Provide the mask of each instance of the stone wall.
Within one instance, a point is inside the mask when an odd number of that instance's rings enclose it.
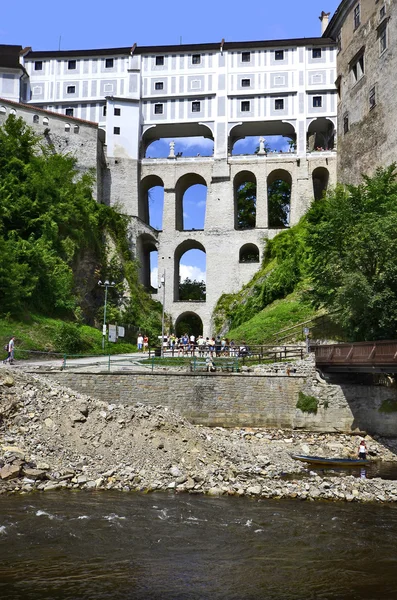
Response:
[[[387,387],[352,385],[328,385],[320,379],[300,376],[274,375],[204,373],[200,374],[180,373],[89,373],[53,372],[44,374],[61,384],[107,402],[127,404],[139,402],[153,406],[165,405],[178,412],[195,424],[230,427],[243,426],[295,429],[328,432],[341,432],[362,431],[387,436],[395,436],[397,431],[397,412],[385,413],[378,411],[384,400],[397,400],[396,391]],[[297,409],[296,405],[300,391],[318,397],[319,405],[317,414],[305,413]]]

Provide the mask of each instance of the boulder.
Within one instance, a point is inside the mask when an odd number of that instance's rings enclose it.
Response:
[[[15,479],[13,478],[18,478],[20,474],[20,467],[19,465],[7,464],[0,469],[0,475],[1,479],[6,480]]]

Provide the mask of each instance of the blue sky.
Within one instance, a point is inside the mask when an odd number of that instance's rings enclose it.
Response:
[[[213,42],[222,39],[238,41],[320,36],[320,24],[318,17],[322,10],[333,13],[339,4],[338,0],[262,0],[247,4],[238,0],[201,0],[195,3],[184,0],[142,2],[121,0],[117,2],[85,0],[81,1],[71,0],[64,2],[20,0],[19,2],[2,2],[0,32],[0,43],[31,46],[36,50],[58,50],[60,35],[62,49],[77,49],[132,46],[135,42],[141,45],[178,44],[182,38],[183,43]]]
[[[18,44],[31,47],[36,50],[79,49],[117,47],[128,47],[136,43],[142,46],[168,44],[214,42],[223,39],[230,41],[316,37],[321,36],[321,25],[318,17],[322,11],[334,13],[339,4],[339,0],[263,0],[247,4],[238,0],[201,0],[195,3],[184,0],[142,2],[121,0],[114,3],[102,0],[70,0],[66,3],[56,3],[44,0],[37,4],[29,0],[21,0],[17,3],[3,2],[1,11],[0,32],[0,44]],[[205,279],[205,256],[197,251],[191,251],[181,258],[181,277]],[[204,204],[201,191],[197,188],[196,197],[193,192],[184,206],[186,226],[198,228],[202,218]],[[178,139],[175,150],[191,156],[212,154],[212,143],[206,140],[194,145],[188,140]],[[152,157],[164,156],[168,149],[166,142],[158,142],[157,146],[151,146],[146,154]],[[152,203],[153,223],[159,225],[161,217],[159,213],[160,200],[158,193],[154,190]],[[246,139],[235,149],[236,153],[250,153],[256,141]],[[153,284],[157,285],[157,262],[152,262]],[[273,140],[275,149],[284,149],[285,140]]]

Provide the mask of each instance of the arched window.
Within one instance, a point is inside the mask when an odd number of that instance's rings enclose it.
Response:
[[[70,125],[71,124],[67,123],[65,125],[65,132],[68,132],[69,134],[70,130]]]
[[[162,230],[164,199],[164,184],[161,178],[155,175],[149,175],[142,180],[140,184],[140,188],[138,210],[138,215],[141,220],[155,229]]]
[[[320,200],[324,195],[327,190],[329,181],[329,171],[324,167],[319,167],[314,170],[312,174],[313,190],[314,200]]]
[[[6,107],[2,106],[0,106],[0,115],[5,115],[6,113]]]
[[[43,120],[43,124],[44,126],[48,126],[49,124],[49,119],[46,117],[44,117]]]
[[[239,263],[259,263],[259,248],[254,244],[245,244],[240,248],[239,257]]]
[[[277,169],[269,174],[267,181],[268,189],[268,228],[282,228],[289,227],[290,219],[292,180],[291,174],[287,171],[283,169]]]
[[[235,229],[242,230],[255,228],[256,224],[256,197],[257,193],[256,186],[256,178],[254,174],[248,171],[241,171],[234,177],[234,193],[235,215]]]
[[[79,125],[74,125],[74,133],[77,134],[79,133]]]
[[[39,116],[37,115],[33,115],[33,122],[34,124],[38,124],[39,122]]]
[[[174,256],[174,301],[189,301],[204,302],[206,299],[206,288],[205,284],[206,274],[206,256],[204,246],[196,240],[190,239],[183,242],[176,248]]]
[[[202,176],[194,173],[190,173],[181,177],[176,184],[176,229],[180,231],[203,230],[205,225],[205,214],[207,194],[207,187],[206,182]]]

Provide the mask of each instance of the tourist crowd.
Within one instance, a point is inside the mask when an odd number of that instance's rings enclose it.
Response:
[[[163,351],[171,352],[173,356],[198,356],[202,357],[239,356],[245,356],[249,354],[249,347],[243,342],[237,345],[234,340],[219,336],[204,338],[201,334],[197,337],[193,334],[189,335],[186,333],[180,337],[173,334],[163,336]],[[139,334],[137,341],[138,351],[147,351],[149,342],[147,338]]]

